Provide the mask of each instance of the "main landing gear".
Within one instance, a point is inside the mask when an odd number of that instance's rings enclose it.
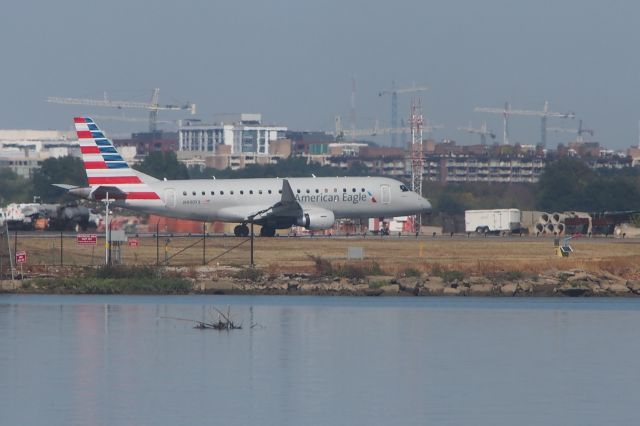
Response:
[[[276,229],[272,227],[264,226],[263,226],[260,231],[260,236],[263,237],[274,237],[276,233]]]
[[[237,237],[248,237],[250,233],[249,227],[245,224],[239,224],[234,229],[234,235]],[[262,226],[260,232],[259,236],[264,237],[274,237],[276,234],[276,229],[272,227],[266,226]]]
[[[248,237],[250,232],[249,227],[245,224],[240,224],[242,225],[237,225],[234,229],[234,235],[238,237]]]

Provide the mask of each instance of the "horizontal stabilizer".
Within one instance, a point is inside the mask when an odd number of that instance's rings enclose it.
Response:
[[[67,191],[78,188],[79,187],[75,185],[61,184],[51,184],[54,186],[63,189]]]
[[[127,193],[118,188],[114,186],[99,186],[93,189],[91,194],[93,199],[100,200],[108,198],[113,199],[127,199]]]

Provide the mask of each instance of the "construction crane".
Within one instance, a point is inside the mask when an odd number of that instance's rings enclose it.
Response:
[[[494,113],[503,114],[503,144],[509,144],[508,126],[509,116],[513,115],[532,116],[539,117],[541,120],[541,140],[540,142],[543,147],[546,147],[547,133],[547,120],[549,117],[556,118],[573,119],[576,115],[572,112],[562,113],[549,111],[548,105],[548,101],[545,101],[543,110],[539,111],[535,110],[513,110],[507,101],[503,109],[497,108],[478,107],[473,110],[477,112]]]
[[[416,86],[414,82],[413,87],[397,89],[396,86],[395,81],[392,81],[392,86],[390,90],[380,91],[378,95],[381,97],[385,95],[391,95],[391,123],[390,121],[391,128],[398,128],[398,111],[397,100],[398,94],[414,93],[427,91],[429,87],[425,86]],[[396,133],[391,133],[391,141],[390,139],[391,146],[396,147],[397,143]]]
[[[104,99],[71,98],[61,97],[48,97],[47,102],[59,104],[92,106],[95,107],[107,107],[121,109],[144,109],[149,111],[149,132],[157,132],[158,115],[158,111],[167,111],[188,110],[193,116],[196,112],[196,105],[192,103],[188,103],[183,105],[159,105],[158,102],[160,88],[154,88],[150,102],[121,101],[111,100],[107,98],[106,93]]]
[[[480,128],[473,128],[470,122],[468,127],[459,127],[458,130],[465,131],[471,134],[480,134],[481,144],[486,146],[486,140],[487,136],[495,140],[496,136],[493,131],[488,130],[487,123],[483,122]]]
[[[128,116],[124,115],[105,115],[93,114],[91,118],[102,121],[111,121],[134,122],[146,122],[150,121],[146,118]],[[156,120],[156,124],[171,124],[177,121],[165,120]]]
[[[508,128],[509,120],[509,115],[511,111],[509,103],[505,102],[503,110],[499,108],[483,107],[478,107],[474,109],[475,112],[494,113],[503,115],[503,144],[508,146],[509,142],[509,126]]]
[[[346,137],[351,138],[369,136],[375,136],[383,134],[387,134],[396,135],[402,133],[406,133],[411,131],[411,127],[398,127],[380,128],[378,120],[376,120],[374,128],[364,129],[347,130],[342,127],[342,118],[339,116],[335,116],[335,130],[332,134],[337,138],[342,139]],[[437,129],[442,129],[445,127],[440,124],[431,124],[427,123],[422,126],[423,130],[430,133]]]
[[[595,133],[593,129],[587,129],[583,127],[583,121],[579,119],[579,124],[578,129],[561,128],[557,127],[551,127],[546,130],[558,133],[571,133],[577,135],[576,142],[584,142],[583,134],[589,134],[592,138]]]

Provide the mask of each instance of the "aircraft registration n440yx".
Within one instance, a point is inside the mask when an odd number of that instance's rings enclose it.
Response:
[[[252,222],[261,225],[261,236],[274,236],[277,229],[285,229],[295,225],[311,230],[330,229],[338,218],[379,218],[419,214],[431,210],[431,205],[427,199],[411,191],[400,181],[382,177],[337,177],[159,180],[131,168],[112,143],[90,117],[76,117],[74,120],[89,187],[79,187],[68,185],[56,185],[80,197],[95,200],[114,199],[114,205],[136,211],[170,217],[201,221],[218,221],[238,223],[233,232],[238,236],[246,236],[250,233],[247,223]]]

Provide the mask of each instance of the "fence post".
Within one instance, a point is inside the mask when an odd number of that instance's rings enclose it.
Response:
[[[205,257],[206,251],[206,222],[203,222],[203,240],[202,259],[202,264],[203,266],[206,265],[206,261]]]
[[[60,231],[60,266],[63,266],[63,231]]]
[[[156,224],[156,266],[159,267],[159,220]]]

